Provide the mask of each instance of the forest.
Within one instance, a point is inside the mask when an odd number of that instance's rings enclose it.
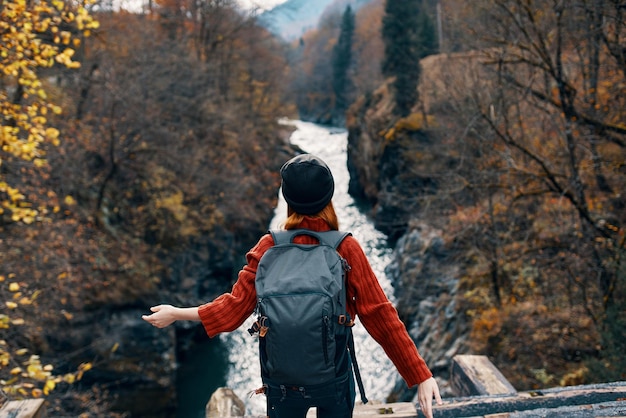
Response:
[[[297,151],[288,145],[289,130],[277,122],[282,116],[348,128],[352,194],[367,202],[378,228],[396,242],[419,223],[438,229],[451,263],[458,266],[456,314],[468,323],[466,352],[488,355],[518,389],[626,380],[626,195],[626,7],[621,0],[493,0],[339,1],[320,18],[319,25],[289,43],[258,24],[256,10],[240,10],[235,0],[150,0],[136,13],[95,0],[5,0],[0,11],[0,349],[0,405],[7,400],[46,397],[50,416],[171,416],[176,394],[165,395],[177,360],[197,337],[197,329],[181,327],[159,337],[133,322],[147,306],[165,300],[187,305],[202,303],[230,288],[245,252],[266,229],[276,203],[280,165]],[[399,309],[405,317],[416,311],[420,276],[408,271],[413,280]],[[450,334],[447,348],[458,335]]]

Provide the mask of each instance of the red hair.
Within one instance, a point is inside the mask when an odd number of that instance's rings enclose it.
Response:
[[[337,216],[331,201],[320,211],[316,214],[311,216],[321,218],[330,226],[331,230],[339,230],[339,224]],[[281,224],[286,230],[297,229],[302,222],[305,216],[308,216],[296,212],[288,205],[288,216],[286,220]]]

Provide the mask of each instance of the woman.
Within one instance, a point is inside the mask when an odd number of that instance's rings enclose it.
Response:
[[[432,417],[432,397],[441,405],[438,385],[398,316],[397,312],[384,293],[360,245],[354,237],[348,235],[339,246],[337,251],[348,263],[351,268],[346,277],[348,302],[347,310],[352,318],[358,317],[368,332],[383,348],[409,387],[418,386],[418,398],[421,409],[426,417]],[[209,303],[196,307],[181,308],[168,305],[160,305],[151,308],[152,314],[143,316],[144,320],[157,327],[163,328],[178,320],[201,321],[209,337],[237,329],[253,312],[257,303],[255,281],[257,266],[264,253],[275,244],[271,235],[266,233],[246,255],[247,263],[239,273],[238,278],[230,293],[225,293]],[[288,205],[288,217],[283,226],[288,230],[302,228],[316,231],[339,230],[338,221],[331,201],[334,191],[334,179],[328,166],[320,159],[309,154],[302,154],[286,162],[280,170],[282,181],[282,193]],[[355,394],[354,383],[351,378],[345,385],[345,402],[341,405],[328,406],[316,404],[319,418],[348,418],[352,416]],[[268,395],[268,417],[304,418],[308,409],[282,402],[280,398]],[[310,236],[302,235],[295,238],[297,244],[316,244],[316,239]]]

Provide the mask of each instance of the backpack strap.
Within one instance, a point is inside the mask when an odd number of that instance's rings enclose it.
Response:
[[[336,250],[344,238],[352,234],[348,232],[332,230],[328,231],[315,231],[307,229],[295,229],[293,230],[273,230],[267,231],[272,235],[275,245],[279,245],[293,243],[294,238],[299,235],[307,235],[316,238],[319,242],[332,247]]]
[[[368,400],[366,396],[364,387],[356,357],[356,353],[354,343],[353,333],[350,331],[348,338],[348,348],[350,352],[350,356],[353,367],[353,370],[355,377],[359,390],[361,400],[363,404],[367,404]]]

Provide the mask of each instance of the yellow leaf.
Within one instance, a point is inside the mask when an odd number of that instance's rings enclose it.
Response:
[[[58,129],[52,128],[50,127],[46,129],[45,134],[46,132],[46,137],[51,140],[54,139],[58,138],[59,134],[59,133]]]
[[[45,395],[47,395],[55,388],[56,384],[53,380],[47,380],[44,386],[44,387],[43,391]]]
[[[20,356],[24,355],[28,353],[28,349],[26,348],[22,348],[15,351],[16,356],[17,355]]]
[[[63,381],[64,381],[69,384],[73,384],[75,382],[76,378],[74,375],[75,374],[68,373],[63,376]]]
[[[113,353],[116,352],[119,347],[119,343],[116,342],[111,349],[112,354]]]
[[[65,204],[68,204],[66,205],[71,206],[75,204],[76,202],[74,198],[72,196],[68,195],[67,195],[64,200]]]
[[[20,287],[18,283],[14,282],[9,284],[9,291],[14,292],[18,291]]]
[[[14,309],[18,307],[17,303],[10,301],[6,301],[5,303],[8,308],[10,309]]]
[[[15,375],[20,374],[22,372],[22,368],[20,367],[17,367],[13,368],[10,372],[10,374]]]
[[[92,363],[88,363],[90,362],[86,363],[83,363],[79,365],[79,370],[83,371],[88,371],[92,369]]]
[[[24,297],[19,300],[19,304],[24,305],[28,305],[32,304],[32,300],[31,299],[27,297]]]

